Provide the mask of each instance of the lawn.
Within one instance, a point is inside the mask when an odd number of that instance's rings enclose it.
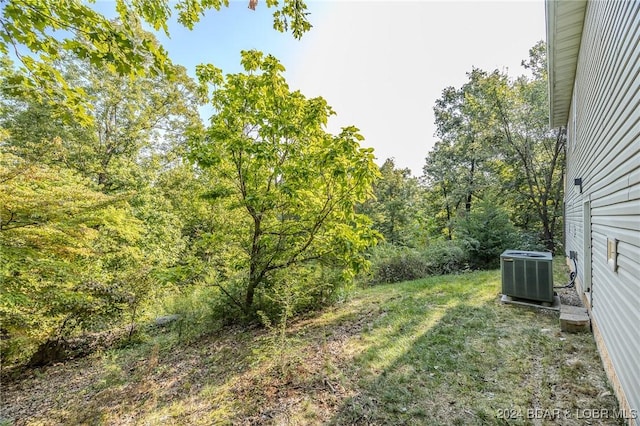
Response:
[[[159,333],[132,347],[99,353],[90,357],[27,372],[2,384],[2,417],[19,425],[82,424],[440,424],[450,425],[523,424],[622,424],[611,420],[585,419],[594,410],[616,411],[618,403],[610,390],[591,333],[571,334],[560,332],[557,314],[499,303],[500,271],[491,271],[438,277],[359,290],[346,301],[314,315],[293,322],[284,335],[261,328],[246,330],[229,328],[195,339],[179,338],[176,332]]]

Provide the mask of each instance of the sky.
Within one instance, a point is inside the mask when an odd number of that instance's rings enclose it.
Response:
[[[255,11],[248,9],[248,0],[231,0],[229,8],[208,12],[191,32],[173,21],[169,26],[170,36],[157,35],[173,61],[186,67],[193,77],[197,63],[212,63],[227,73],[241,72],[240,50],[256,49],[275,55],[287,69],[285,76],[292,90],[299,89],[307,97],[323,96],[338,114],[329,121],[328,130],[336,134],[342,126],[357,126],[365,138],[361,145],[373,147],[379,164],[393,157],[397,167],[410,168],[415,176],[420,176],[428,152],[436,141],[433,106],[446,86],[459,87],[466,82],[466,74],[474,67],[490,70],[499,69],[515,76],[526,73],[520,64],[535,43],[545,38],[544,1],[447,1],[307,0],[309,16],[313,28],[298,41],[290,34],[282,34],[272,29],[272,9],[266,8],[266,0],[260,0]],[[102,12],[114,7],[114,1],[105,0],[95,5]]]

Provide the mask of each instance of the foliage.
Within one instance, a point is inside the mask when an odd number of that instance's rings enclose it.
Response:
[[[151,74],[172,74],[172,66],[166,52],[150,34],[146,33],[140,38],[141,28],[145,25],[169,35],[168,22],[172,14],[176,12],[180,24],[191,29],[209,9],[219,10],[224,6],[228,6],[228,0],[181,0],[177,2],[166,0],[145,1],[133,0],[118,0],[116,4],[117,20],[111,20],[93,10],[90,4],[76,0],[55,1],[35,0],[8,0],[3,2],[0,23],[2,34],[0,38],[0,54],[8,54],[11,49],[22,65],[19,73],[12,77],[11,84],[15,91],[27,97],[32,97],[42,102],[61,106],[68,110],[70,119],[87,123],[91,121],[85,101],[87,94],[83,88],[70,84],[61,72],[51,65],[66,53],[70,53],[100,69],[104,69],[122,76],[141,77]],[[294,37],[299,38],[311,28],[307,16],[305,3],[301,0],[284,0],[281,5],[275,0],[266,0],[267,7],[274,7],[274,28],[279,31],[292,31]]]
[[[173,67],[174,76],[170,79],[163,75],[149,75],[132,80],[109,71],[93,67],[89,63],[67,55],[55,63],[54,67],[62,73],[68,83],[83,90],[89,95],[91,124],[66,120],[60,116],[58,107],[27,98],[15,95],[6,80],[2,86],[2,109],[0,113],[0,124],[10,132],[7,144],[14,153],[29,160],[61,165],[72,168],[101,185],[104,192],[115,192],[140,188],[152,179],[153,167],[160,168],[159,159],[183,143],[187,130],[200,125],[200,119],[197,113],[198,100],[195,95],[195,85],[182,67]],[[6,58],[2,63],[2,74],[10,76],[18,74]]]
[[[422,248],[416,248],[400,247],[389,244],[381,244],[371,250],[371,260],[372,264],[371,271],[368,275],[367,281],[373,284],[403,282],[435,275],[449,274],[467,271],[469,254],[459,242],[447,240],[437,240]]]
[[[469,270],[469,259],[470,255],[458,241],[442,240],[436,240],[421,251],[428,265],[429,275],[440,275],[464,272]]]
[[[116,316],[127,307],[139,283],[119,281],[115,276],[103,276],[103,268],[111,261],[113,274],[132,256],[136,256],[135,241],[139,239],[142,230],[141,223],[133,217],[123,200],[97,192],[88,181],[67,169],[30,163],[14,155],[0,152],[0,180],[2,187],[0,194],[0,240],[2,259],[0,270],[3,284],[0,311],[3,332],[8,340],[3,339],[3,357],[24,356],[33,345],[55,336],[63,334],[75,326],[86,327],[93,323]]]
[[[202,94],[183,68],[172,64],[153,35],[141,29],[146,25],[168,34],[168,18],[175,11],[181,24],[191,28],[207,10],[229,5],[226,1],[117,1],[117,20],[108,20],[80,1],[49,3],[36,0],[3,1],[1,16],[0,59],[1,190],[0,235],[2,239],[2,354],[12,359],[24,359],[40,343],[67,339],[79,331],[99,330],[129,322],[133,326],[147,308],[173,292],[184,297],[173,308],[195,315],[188,305],[194,294],[206,294],[212,323],[230,317],[228,299],[245,300],[248,312],[255,291],[259,306],[277,313],[283,305],[273,301],[272,285],[286,283],[299,297],[285,309],[296,313],[331,300],[349,276],[366,264],[361,250],[377,241],[367,218],[354,212],[354,204],[368,199],[376,173],[372,153],[359,147],[360,136],[352,126],[335,137],[322,130],[331,111],[322,98],[307,100],[299,92],[289,93],[277,60],[246,53],[247,79],[261,84],[229,98],[234,103],[250,92],[257,112],[253,116],[260,139],[253,148],[228,138],[229,146],[216,145],[219,155],[208,158],[222,168],[213,171],[202,161],[199,168],[184,160],[186,138],[216,137],[225,132],[225,121],[252,117],[225,102],[223,90],[212,96],[218,119],[205,135],[197,110]],[[274,8],[274,28],[292,32],[297,39],[310,28],[303,0],[267,1],[265,6]],[[246,150],[256,158],[236,164],[242,172],[255,173],[246,183],[254,184],[241,200],[234,199],[228,172],[234,165],[233,154]],[[254,218],[241,212],[259,213],[255,250],[247,252],[246,237]],[[326,166],[327,173],[312,177],[314,169]],[[199,68],[200,77],[214,69],[206,66]],[[15,68],[8,54],[15,56],[20,68]],[[250,298],[247,293],[247,282],[252,283]]]
[[[236,245],[242,249],[242,256],[234,259],[235,269],[245,273],[245,289],[242,300],[233,298],[233,302],[246,313],[251,313],[256,288],[270,285],[277,271],[317,261],[328,262],[341,268],[346,278],[367,264],[361,252],[376,241],[378,234],[370,229],[368,217],[354,212],[354,205],[371,196],[371,186],[378,174],[371,150],[359,147],[362,137],[354,127],[343,128],[339,136],[330,135],[323,129],[332,110],[322,98],[307,99],[299,92],[290,92],[282,74],[285,68],[274,58],[255,51],[244,51],[241,58],[245,73],[227,75],[225,79],[212,65],[198,70],[200,79],[220,86],[213,94],[212,103],[216,111],[204,136],[193,141],[191,154],[201,168],[216,177],[216,184],[209,191],[208,197],[212,203],[220,203],[238,222],[222,231],[227,238],[227,245]]]
[[[484,81],[497,76],[495,71],[491,76],[481,70],[474,68],[468,75],[469,81],[459,89],[449,87],[444,89],[434,108],[437,130],[436,134],[440,139],[433,152],[427,159],[425,173],[441,191],[450,220],[452,211],[463,205],[466,213],[470,212],[475,196],[490,184],[488,170],[496,136],[492,131],[492,125],[495,119],[487,109],[487,94],[483,89]]]
[[[177,261],[183,249],[179,225],[174,215],[162,208],[161,199],[149,192],[136,194],[128,203],[124,197],[104,194],[90,181],[69,169],[32,163],[8,153],[1,153],[0,232],[2,295],[0,310],[3,336],[3,357],[23,361],[39,344],[49,340],[67,339],[79,330],[88,331],[109,328],[126,321],[135,322],[156,293],[161,295],[162,270]]]
[[[175,287],[174,291],[159,301],[158,305],[163,315],[177,315],[178,317],[171,327],[177,334],[177,340],[183,342],[194,341],[211,332],[218,329],[223,325],[225,303],[221,303],[222,296],[218,288],[202,285],[184,285]]]
[[[422,255],[419,250],[406,247],[397,247],[388,245],[384,248],[377,247],[373,256],[370,282],[373,284],[403,282],[423,278],[429,275],[427,261]]]
[[[179,67],[171,80],[163,75],[141,77],[132,81],[107,70],[95,68],[85,61],[65,55],[55,65],[66,79],[92,95],[91,124],[63,119],[58,113],[58,108],[12,91],[7,78],[2,81],[0,120],[4,132],[1,144],[4,168],[2,226],[5,289],[10,295],[2,313],[11,350],[4,354],[24,358],[34,346],[45,340],[69,338],[77,330],[99,330],[129,321],[133,324],[148,305],[164,292],[161,286],[168,281],[166,272],[180,260],[186,250],[182,219],[156,182],[175,158],[188,130],[199,126],[193,83]],[[1,73],[10,76],[16,73],[9,61],[4,58]]]
[[[435,216],[442,230],[449,239],[454,238],[454,225],[473,212],[474,202],[491,198],[507,211],[512,221],[525,232],[535,231],[546,249],[553,251],[561,232],[562,178],[564,171],[564,136],[562,131],[548,131],[548,108],[546,62],[544,43],[540,42],[530,50],[530,58],[522,64],[532,73],[532,77],[522,76],[514,80],[497,70],[490,73],[474,68],[468,75],[469,81],[459,89],[447,87],[434,107],[439,140],[427,158],[424,170],[430,199],[438,206]]]
[[[287,322],[296,316],[306,312],[320,309],[337,301],[345,292],[351,290],[350,281],[345,281],[342,275],[342,269],[317,262],[310,262],[303,265],[299,265],[275,272],[271,284],[268,288],[260,287],[256,292],[255,308],[260,311],[260,316],[263,323],[267,320],[275,324],[282,325],[282,321]]]
[[[420,213],[422,189],[419,185],[417,179],[412,177],[409,168],[397,169],[393,159],[387,159],[380,168],[380,179],[375,182],[373,189],[375,197],[362,204],[359,208],[360,212],[369,216],[373,221],[374,228],[381,233],[386,241],[392,244],[410,246],[420,244],[425,237],[423,229],[424,225],[424,219]]]
[[[226,259],[237,257],[237,251],[216,239],[215,231],[227,224],[233,227],[234,219],[225,215],[225,210],[212,205],[206,198],[207,189],[214,185],[215,181],[205,174],[198,174],[190,164],[181,161],[159,175],[155,183],[155,188],[168,205],[166,209],[176,215],[178,222],[176,226],[184,243],[180,256],[171,266],[164,269],[162,280],[177,285],[184,291],[199,284],[210,284],[212,275],[225,280],[233,276],[234,270],[225,269]]]
[[[509,220],[508,214],[504,209],[497,207],[493,200],[484,200],[468,215],[458,220],[456,224],[456,237],[461,243],[467,253],[471,267],[475,269],[490,269],[499,267],[500,254],[506,249],[519,247],[519,237],[516,229]]]
[[[503,191],[507,193],[516,192],[513,218],[525,228],[532,228],[539,232],[541,241],[547,250],[554,251],[562,233],[563,178],[565,167],[565,133],[563,129],[548,130],[548,88],[545,44],[539,41],[530,51],[529,61],[523,61],[523,65],[533,73],[533,78],[519,77],[511,86],[511,90],[506,90],[504,85],[491,88],[495,98],[494,105],[500,124],[499,130],[501,137],[505,168],[502,173],[508,180],[502,182]]]

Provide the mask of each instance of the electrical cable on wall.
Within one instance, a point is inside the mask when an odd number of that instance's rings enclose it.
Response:
[[[577,263],[575,259],[576,258],[572,259],[574,264],[574,268],[569,274],[569,281],[566,285],[562,286],[556,286],[552,287],[555,289],[572,288],[575,286],[575,281],[577,274]]]

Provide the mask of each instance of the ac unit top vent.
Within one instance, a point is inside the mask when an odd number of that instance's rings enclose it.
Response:
[[[502,253],[501,257],[507,257],[527,259],[534,258],[552,259],[552,254],[549,252],[537,252],[531,251],[511,250],[507,250]]]

